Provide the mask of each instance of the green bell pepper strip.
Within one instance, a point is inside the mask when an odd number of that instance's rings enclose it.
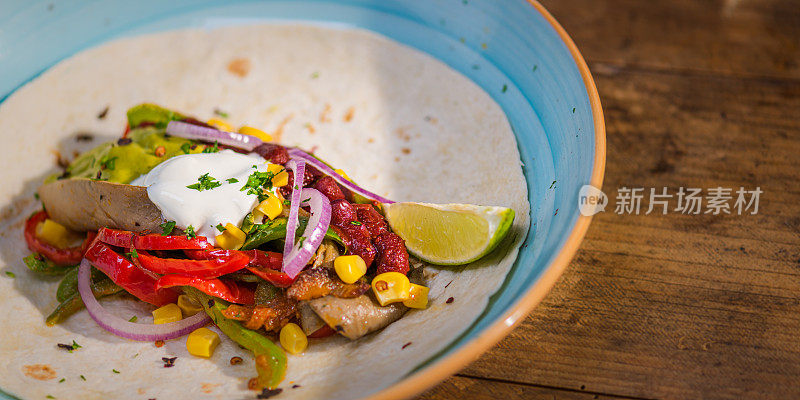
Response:
[[[46,326],[53,326],[63,321],[76,312],[84,308],[84,304],[79,293],[75,291],[60,303],[57,307],[46,319]],[[123,289],[107,278],[91,283],[92,290],[96,298],[106,297],[122,291]]]
[[[254,249],[270,241],[286,239],[286,225],[288,220],[285,218],[277,218],[277,219],[261,224],[252,225],[251,231],[248,235],[246,240],[242,247],[242,250],[249,250]],[[344,241],[334,230],[329,227],[324,237],[337,243],[343,247],[345,247]],[[298,221],[297,233],[301,236],[309,219],[300,217]]]
[[[67,272],[58,287],[56,297],[59,302],[62,302],[68,298],[74,293],[78,293],[78,286],[77,282],[78,268],[74,268]],[[98,282],[103,279],[107,278],[104,274],[92,266],[91,273],[93,283],[94,282]]]
[[[62,280],[59,284],[57,291],[56,297],[59,302],[63,302],[64,301],[78,291],[77,288],[77,268],[74,268],[66,273],[66,274]]]
[[[258,389],[266,388],[275,389],[281,383],[285,376],[287,365],[287,359],[283,349],[274,343],[267,337],[255,331],[245,328],[237,321],[226,318],[222,313],[228,306],[227,302],[213,297],[191,287],[184,287],[184,293],[198,301],[220,330],[231,339],[240,345],[252,351],[256,358],[256,367],[258,374]]]
[[[46,275],[62,275],[76,268],[73,266],[65,266],[67,267],[58,266],[54,263],[46,258],[36,253],[33,253],[23,258],[24,262],[29,269],[34,272]]]

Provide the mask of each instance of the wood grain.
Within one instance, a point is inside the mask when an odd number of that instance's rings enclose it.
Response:
[[[567,30],[587,60],[622,65],[634,65],[658,69],[693,71],[742,76],[759,76],[800,79],[800,6],[793,0],[612,0],[601,1],[581,0],[542,0],[543,4]]]
[[[459,376],[455,376],[425,394],[419,398],[425,400],[444,398],[463,398],[467,395],[469,399],[483,400],[514,399],[520,398],[538,400],[610,400],[633,399],[628,397],[609,396],[600,394],[536,386],[486,379],[476,379]]]
[[[712,1],[556,0],[543,2],[574,38],[595,76],[606,116],[608,152],[604,191],[612,198],[606,213],[596,216],[576,258],[548,296],[513,333],[461,373],[421,396],[425,399],[483,398],[544,398],[548,396],[603,395],[637,398],[800,398],[800,243],[800,5],[795,1]],[[619,187],[667,188],[673,194],[681,187],[714,188],[762,188],[758,215],[686,215],[673,211],[646,215],[647,197],[642,203],[641,215],[614,214],[615,196]]]

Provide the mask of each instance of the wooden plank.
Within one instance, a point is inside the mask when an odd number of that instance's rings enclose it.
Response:
[[[713,1],[679,0],[662,1],[616,0],[599,1],[589,0],[541,0],[542,4],[551,12],[570,34],[588,61],[598,61],[627,66],[636,65],[662,69],[694,71],[707,71],[744,76],[755,75],[799,79],[800,75],[800,8],[795,0],[721,0]]]
[[[466,370],[463,375],[619,395],[664,398],[800,398],[800,340],[800,208],[800,121],[796,118],[800,105],[800,82],[678,74],[594,64],[608,125],[608,164],[604,189],[612,198],[608,212],[597,215],[574,262],[550,294],[521,327]],[[621,187],[669,187],[673,194],[679,187],[762,187],[759,215],[684,215],[671,211],[666,215],[614,215],[614,193]]]
[[[418,400],[446,399],[461,399],[466,398],[478,400],[515,399],[550,400],[569,400],[626,399],[622,397],[612,396],[596,393],[590,393],[578,391],[565,390],[506,382],[460,376],[454,376],[443,383],[419,396]]]

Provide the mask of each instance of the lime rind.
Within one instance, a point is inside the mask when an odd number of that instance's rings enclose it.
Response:
[[[431,264],[440,265],[461,265],[473,262],[483,257],[496,248],[508,234],[515,218],[515,213],[513,209],[502,207],[495,207],[460,204],[397,203],[384,205],[386,217],[394,232],[406,241],[406,247],[411,254]],[[407,221],[402,221],[404,210],[406,215],[414,213],[414,207],[425,207],[424,213],[436,214],[436,210],[443,212],[430,220],[438,222],[447,221],[447,215],[460,214],[455,216],[463,222],[465,218],[479,219],[485,221],[486,229],[472,229],[474,233],[482,236],[464,238],[464,242],[477,243],[478,248],[460,257],[453,255],[442,255],[449,250],[455,232],[449,232],[431,237],[431,229],[411,229]],[[428,231],[429,236],[422,238],[407,237],[414,232]],[[425,246],[417,246],[421,241],[425,241]],[[427,250],[424,247],[442,250],[441,251]],[[438,243],[434,243],[431,247],[431,241],[442,240]],[[416,224],[425,223],[415,219]],[[414,216],[419,217],[419,210]]]

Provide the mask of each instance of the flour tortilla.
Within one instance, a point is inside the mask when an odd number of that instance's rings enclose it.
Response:
[[[4,312],[0,345],[0,389],[21,398],[39,399],[51,394],[59,399],[152,398],[233,399],[254,397],[245,384],[254,374],[254,362],[248,353],[223,336],[223,343],[209,360],[189,356],[183,338],[170,341],[163,347],[119,338],[100,329],[83,310],[59,326],[46,328],[43,318],[55,308],[57,279],[43,279],[26,270],[20,259],[28,253],[22,239],[22,222],[39,206],[32,196],[46,174],[56,172],[53,150],[70,159],[76,133],[92,133],[96,138],[89,146],[118,136],[124,126],[126,108],[144,102],[152,102],[202,118],[211,118],[215,108],[228,112],[230,122],[263,128],[285,144],[308,148],[370,190],[396,200],[508,206],[517,211],[510,239],[489,257],[466,268],[430,269],[430,309],[412,312],[380,332],[353,342],[340,338],[313,341],[303,356],[291,356],[281,398],[353,399],[367,396],[393,384],[446,346],[475,320],[506,276],[529,226],[527,192],[514,136],[500,107],[475,84],[430,56],[366,31],[299,25],[262,25],[221,28],[213,31],[185,30],[118,40],[81,53],[61,63],[13,94],[0,107],[0,131],[3,137],[0,209],[0,270],[14,272],[15,279],[0,274],[0,307]],[[140,323],[151,323],[149,306],[121,297],[102,302],[123,318],[138,315]],[[84,347],[72,353],[57,349],[56,344],[75,341]],[[164,369],[160,359],[177,355],[176,367]],[[233,367],[228,363],[231,356],[242,356],[246,362]],[[108,112],[102,120],[97,115],[108,106]]]

